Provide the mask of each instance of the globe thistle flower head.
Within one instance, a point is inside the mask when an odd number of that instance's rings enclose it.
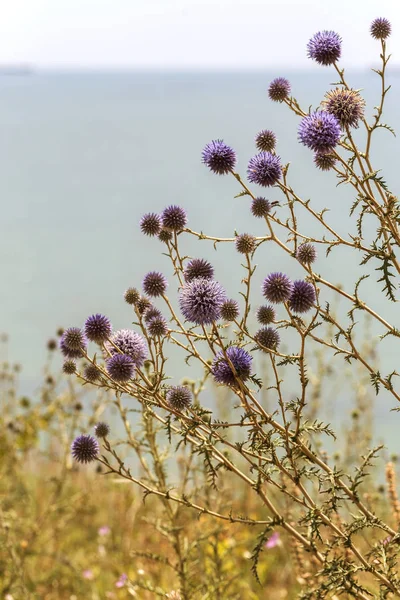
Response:
[[[275,78],[270,84],[268,91],[269,98],[273,101],[279,102],[283,102],[284,100],[289,98],[291,91],[291,86],[288,80],[282,77]]]
[[[105,316],[101,314],[96,314],[87,318],[84,326],[84,330],[85,334],[88,339],[102,345],[112,333],[112,326],[110,320]]]
[[[159,234],[158,237],[158,238],[161,242],[165,243],[169,242],[172,238],[173,237],[172,232],[166,229],[162,229]]]
[[[257,331],[254,337],[256,341],[262,350],[266,351],[271,349],[276,350],[278,346],[280,341],[280,337],[278,332],[275,328],[269,327],[263,327]]]
[[[267,300],[275,304],[287,302],[291,295],[293,287],[293,282],[284,274],[280,272],[275,272],[267,276],[262,285],[262,293]]]
[[[184,386],[173,386],[168,390],[166,395],[166,399],[168,403],[172,408],[176,410],[181,411],[187,408],[191,405],[192,401],[192,393],[188,387]]]
[[[168,328],[166,320],[161,316],[157,317],[153,317],[149,322],[147,326],[148,332],[150,336],[155,337],[162,337],[168,334]]]
[[[229,173],[234,169],[236,162],[236,154],[234,150],[223,142],[223,140],[218,139],[212,141],[206,145],[202,152],[202,162],[208,166],[211,171],[217,174],[222,175]]]
[[[142,217],[140,222],[140,226],[142,233],[148,236],[156,236],[160,234],[161,230],[161,218],[158,214],[154,213],[148,213]]]
[[[271,209],[271,203],[265,198],[261,197],[257,197],[252,200],[251,211],[254,216],[258,218],[264,218],[270,213]]]
[[[275,185],[281,177],[282,169],[279,156],[266,152],[260,152],[260,153],[251,158],[248,165],[247,173],[249,181],[265,187],[269,187]]]
[[[296,258],[303,264],[311,264],[315,261],[317,257],[317,253],[316,249],[314,245],[310,243],[302,243],[297,249],[296,254]]]
[[[140,293],[139,292],[136,288],[131,287],[126,290],[124,294],[124,298],[127,303],[131,305],[135,305],[138,301],[140,297]]]
[[[125,382],[129,380],[133,377],[135,370],[135,364],[130,355],[124,354],[116,354],[110,358],[106,362],[106,366],[108,374],[117,382]]]
[[[108,424],[104,422],[100,422],[95,425],[94,430],[95,434],[97,438],[104,438],[108,436],[110,432],[110,428]]]
[[[187,215],[185,210],[181,207],[174,205],[172,205],[166,208],[165,208],[161,216],[162,224],[163,228],[168,230],[177,232],[183,230],[187,223]]]
[[[144,316],[144,320],[147,325],[153,318],[163,317],[162,316],[162,314],[160,310],[153,306],[151,306],[145,311]]]
[[[76,371],[76,365],[75,361],[69,359],[65,361],[64,360],[63,366],[62,368],[64,373],[70,375],[75,373]]]
[[[350,127],[358,128],[358,121],[364,117],[365,102],[358,92],[354,90],[342,88],[336,88],[327,92],[324,99],[323,104],[325,110],[336,117],[343,128]]]
[[[304,313],[309,311],[315,303],[316,299],[315,289],[311,284],[303,280],[299,280],[294,282],[292,292],[289,301],[289,306],[292,311],[296,313]]]
[[[307,50],[308,56],[319,64],[325,66],[331,65],[338,61],[341,55],[341,45],[342,41],[340,36],[336,32],[325,30],[315,34],[310,40],[307,45]]]
[[[99,379],[101,375],[101,372],[97,366],[91,363],[85,365],[83,371],[83,375],[87,381],[91,382],[92,383]]]
[[[340,124],[337,117],[325,111],[319,111],[305,117],[301,121],[298,132],[300,142],[307,147],[317,152],[321,153],[328,152],[334,148],[340,140],[341,132]]]
[[[49,351],[53,351],[57,349],[57,341],[54,339],[49,339],[47,343],[47,348]]]
[[[83,356],[83,352],[86,348],[71,349],[66,345],[65,341],[65,337],[66,332],[64,332],[61,337],[59,345],[59,347],[64,357],[70,359],[75,359],[80,358]]]
[[[225,291],[219,283],[213,280],[202,278],[196,278],[184,286],[180,292],[179,299],[180,309],[186,320],[194,323],[198,325],[206,325],[212,323],[220,318],[222,306],[226,299],[226,295]]]
[[[99,451],[99,445],[97,441],[94,437],[90,435],[85,435],[83,434],[76,437],[71,446],[71,452],[73,457],[77,462],[82,463],[86,463],[93,462],[98,457]]]
[[[238,302],[232,299],[228,299],[222,304],[221,309],[221,318],[226,321],[230,322],[236,320],[239,315],[239,307]]]
[[[84,333],[81,328],[75,327],[70,327],[64,332],[63,336],[64,343],[66,347],[70,350],[75,350],[86,349],[87,345],[87,341],[86,337]]]
[[[145,313],[152,305],[150,299],[145,296],[141,296],[137,302],[136,304],[136,308],[139,314],[141,315]]]
[[[188,262],[184,271],[184,277],[186,282],[189,282],[197,278],[213,279],[214,275],[214,268],[207,260],[203,259],[194,258]]]
[[[250,376],[251,372],[252,357],[247,351],[240,347],[236,346],[231,346],[227,348],[226,352],[220,351],[215,357],[213,361],[211,371],[214,378],[217,383],[233,386],[237,386],[237,378],[243,381],[247,380]],[[236,372],[236,376],[229,363],[230,360]]]
[[[388,19],[384,18],[377,18],[371,23],[370,30],[371,36],[376,39],[380,39],[383,40],[390,36],[391,32],[391,25]]]
[[[336,159],[335,158],[332,154],[326,153],[320,153],[316,152],[314,156],[314,163],[319,169],[323,171],[327,171],[333,168],[336,163]]]
[[[117,347],[121,353],[129,356],[133,361],[134,365],[139,367],[143,365],[147,355],[147,348],[145,339],[139,334],[132,330],[124,329],[116,331],[111,337],[109,342],[106,342],[105,346],[107,351],[113,356],[118,354]]]
[[[275,320],[276,316],[275,309],[270,305],[263,305],[265,306],[261,306],[257,309],[256,316],[256,317],[259,323],[263,325],[267,325],[271,323]]]
[[[269,130],[262,130],[256,135],[255,140],[256,146],[259,151],[272,152],[275,148],[277,139],[273,131]]]
[[[162,296],[166,291],[168,283],[164,275],[158,272],[150,272],[145,275],[143,282],[143,289],[147,295],[151,297],[155,297]]]
[[[256,241],[255,237],[250,234],[244,233],[236,237],[235,243],[236,249],[239,253],[244,254],[250,254],[255,250],[256,246]]]

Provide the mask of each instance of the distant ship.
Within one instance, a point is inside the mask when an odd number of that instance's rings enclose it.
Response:
[[[0,64],[0,75],[13,75],[22,76],[31,75],[34,71],[32,66],[28,64]]]

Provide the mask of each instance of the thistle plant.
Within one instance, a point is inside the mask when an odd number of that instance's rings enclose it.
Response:
[[[381,67],[377,70],[382,92],[371,122],[367,120],[362,92],[351,88],[339,63],[342,53],[341,35],[329,30],[316,33],[306,47],[309,58],[326,69],[330,68],[338,79],[314,108],[305,110],[293,95],[291,83],[282,76],[271,81],[267,96],[298,116],[298,141],[310,151],[310,160],[331,182],[348,186],[354,196],[345,225],[348,233],[338,232],[330,222],[327,210],[319,211],[291,187],[288,157],[279,156],[279,133],[264,129],[255,137],[257,153],[248,159],[247,178],[237,170],[238,154],[221,138],[206,143],[200,159],[212,174],[235,178],[244,211],[265,222],[264,236],[235,232],[229,239],[196,231],[184,206],[168,205],[160,216],[152,212],[142,217],[140,227],[144,235],[158,237],[174,269],[174,280],[168,281],[157,266],[143,277],[142,294],[134,287],[124,294],[134,313],[134,328],[111,332],[107,316],[89,317],[83,328],[71,327],[64,333],[59,347],[65,358],[76,362],[75,375],[83,382],[113,392],[129,438],[131,425],[126,411],[141,409],[147,425],[173,450],[184,446],[192,458],[202,457],[213,501],[186,480],[184,490],[169,488],[152,432],[147,433],[156,469],[155,478],[140,459],[138,468],[129,465],[128,457],[121,457],[111,431],[105,438],[82,434],[72,443],[72,454],[79,463],[99,462],[109,472],[162,499],[174,524],[173,504],[194,510],[199,516],[254,528],[259,535],[252,552],[253,571],[257,579],[260,557],[272,535],[282,534],[299,565],[307,565],[298,597],[307,600],[343,596],[363,599],[400,597],[400,583],[397,572],[399,510],[392,469],[388,475],[392,512],[371,499],[375,483],[369,476],[382,448],[365,447],[362,454],[342,466],[334,460],[336,435],[331,426],[320,419],[316,409],[329,391],[310,375],[320,351],[324,362],[356,370],[382,398],[389,410],[400,401],[397,371],[382,373],[376,361],[382,341],[389,336],[397,344],[400,332],[387,316],[396,297],[400,270],[397,254],[400,247],[400,205],[370,156],[374,135],[380,127],[394,133],[382,120],[386,95],[387,39],[392,30],[387,19],[375,19],[370,33],[380,47]],[[237,298],[228,298],[216,268],[200,256],[186,257],[185,244],[188,236],[213,245],[233,244],[244,274]],[[350,289],[331,281],[328,257],[343,249],[357,257],[360,267]],[[167,372],[168,351],[172,344],[181,352],[182,362],[199,364],[203,375],[191,384],[171,380]],[[245,486],[254,512],[240,515],[216,500],[222,482]],[[257,250],[266,243],[291,257],[293,269],[257,263]],[[201,400],[215,385],[227,392],[224,421],[219,419]],[[368,318],[379,340],[373,354],[358,341]],[[194,598],[181,555],[178,571],[182,599]],[[366,278],[382,297],[381,313],[372,306],[362,287]],[[261,275],[262,306],[253,301],[256,269]],[[259,186],[274,194],[274,200],[260,196]],[[88,367],[96,368],[97,377],[87,377]],[[302,227],[311,221],[315,225],[309,233]],[[96,355],[91,351],[90,343],[98,344]],[[339,299],[346,310],[334,309]],[[356,418],[350,434],[355,440]],[[179,556],[181,541],[174,541]],[[179,295],[174,303],[172,289]],[[352,131],[358,129],[357,142]]]

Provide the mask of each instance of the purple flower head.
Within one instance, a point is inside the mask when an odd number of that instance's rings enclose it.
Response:
[[[112,332],[112,326],[110,320],[105,316],[100,314],[96,314],[87,318],[84,326],[84,330],[86,335],[88,339],[95,342],[99,344],[105,342]]]
[[[68,359],[64,361],[63,366],[62,368],[64,373],[70,375],[74,374],[76,371],[76,364],[74,360]]]
[[[298,135],[302,144],[316,152],[322,153],[331,151],[336,146],[340,139],[341,133],[340,123],[336,117],[325,111],[319,111],[307,116],[303,118],[299,126]]]
[[[109,526],[105,525],[98,529],[98,534],[101,536],[105,536],[110,534],[111,532],[111,530]]]
[[[332,154],[326,153],[320,153],[316,152],[314,156],[314,163],[320,170],[327,171],[331,169],[336,163],[336,159],[335,158]]]
[[[117,331],[111,336],[110,341],[105,344],[107,351],[113,356],[118,353],[115,346],[124,354],[130,356],[136,366],[142,366],[147,356],[147,347],[145,339],[139,334],[132,330],[122,329]]]
[[[338,61],[341,55],[341,38],[336,32],[325,30],[317,33],[310,40],[307,45],[307,53],[309,57],[317,62],[318,64],[326,66],[331,65]]]
[[[143,280],[143,289],[146,294],[151,297],[155,297],[162,296],[166,291],[168,283],[164,275],[158,272],[150,272],[146,274]]]
[[[290,97],[291,89],[290,82],[286,79],[282,77],[278,77],[273,80],[270,84],[268,91],[269,98],[273,101],[280,102],[284,101],[286,99]]]
[[[186,282],[189,282],[197,278],[213,279],[214,275],[214,268],[207,260],[203,259],[194,258],[188,262],[184,271],[184,277]]]
[[[162,314],[160,310],[155,307],[151,306],[145,311],[144,316],[144,320],[147,325],[153,318],[163,317],[162,316]]]
[[[271,323],[275,320],[276,316],[275,313],[275,309],[270,305],[263,305],[265,306],[260,306],[257,310],[256,315],[258,322],[263,325],[267,325]]]
[[[124,572],[119,578],[115,584],[115,587],[120,588],[124,587],[127,581],[128,581],[128,577]]]
[[[290,297],[293,287],[292,281],[283,273],[278,272],[276,273],[270,273],[264,281],[262,285],[262,293],[267,300],[275,304],[286,302]]]
[[[139,314],[141,315],[145,313],[152,305],[150,299],[145,296],[141,296],[137,302],[136,304],[136,308]]]
[[[202,278],[197,278],[186,284],[180,292],[179,299],[180,309],[186,320],[194,323],[198,325],[204,325],[212,323],[220,318],[221,308],[226,299],[226,295],[225,291],[219,283],[213,280]]]
[[[155,236],[160,234],[161,230],[161,218],[158,214],[154,213],[148,213],[142,217],[140,222],[140,226],[142,233],[148,236]]]
[[[229,299],[224,302],[221,307],[221,318],[226,321],[230,322],[235,320],[239,315],[239,306],[237,300]]]
[[[81,358],[83,355],[83,351],[86,350],[86,345],[81,348],[75,349],[68,348],[65,342],[65,336],[67,332],[64,332],[61,337],[59,345],[61,351],[65,358],[74,359]]]
[[[162,224],[163,228],[172,231],[180,231],[184,229],[187,223],[187,215],[185,210],[181,207],[174,205],[172,205],[166,208],[165,208],[161,216]]]
[[[75,350],[86,349],[87,345],[87,340],[83,330],[77,327],[70,327],[64,332],[62,337],[65,345],[69,350]]]
[[[231,346],[226,349],[226,355],[236,371],[236,377],[232,369],[222,350],[219,352],[214,359],[211,371],[214,378],[217,383],[234,386],[237,384],[236,378],[238,378],[243,381],[247,380],[251,373],[252,356],[245,350],[237,346]]]
[[[257,197],[252,200],[251,211],[254,216],[258,218],[262,218],[267,216],[271,210],[271,203],[266,199],[262,197]]]
[[[275,148],[277,139],[275,133],[270,130],[262,130],[256,135],[255,140],[256,146],[259,151],[272,152]]]
[[[356,90],[341,88],[337,88],[327,92],[324,100],[322,104],[325,110],[336,117],[343,128],[350,127],[358,128],[359,120],[364,117],[365,101]]]
[[[391,25],[388,19],[384,18],[377,18],[371,23],[370,30],[371,36],[376,39],[381,39],[383,40],[390,36],[391,32]]]
[[[125,382],[129,380],[133,377],[135,370],[135,364],[130,355],[124,354],[116,354],[110,358],[106,361],[106,365],[107,371],[112,378],[113,379],[118,382]]]
[[[158,238],[161,242],[165,243],[169,242],[172,238],[173,237],[172,232],[166,229],[162,229],[158,236]]]
[[[103,422],[100,422],[95,425],[94,430],[95,434],[97,438],[104,438],[108,436],[110,432],[110,428],[108,424]]]
[[[184,386],[173,386],[168,390],[166,395],[166,399],[168,403],[172,408],[176,410],[181,411],[189,407],[192,401],[192,393],[188,387]]]
[[[202,152],[202,162],[207,165],[212,172],[221,175],[228,173],[234,169],[236,162],[236,154],[234,150],[223,142],[224,141],[219,139],[212,141],[206,145]]]
[[[73,458],[78,462],[83,463],[88,463],[94,461],[97,457],[99,453],[99,445],[97,441],[94,437],[90,435],[85,435],[83,434],[76,437],[71,446],[71,450]]]
[[[280,341],[280,337],[278,331],[271,327],[263,327],[257,331],[254,337],[256,341],[263,350],[269,349],[276,350],[278,346]]]
[[[85,379],[92,383],[99,379],[101,375],[101,373],[99,369],[96,365],[90,363],[84,366],[83,373]]]
[[[316,249],[314,245],[309,243],[302,243],[297,249],[296,254],[296,258],[303,264],[309,264],[314,263],[317,257],[317,253]]]
[[[289,306],[292,311],[296,313],[303,313],[307,312],[311,309],[314,304],[316,300],[316,295],[314,287],[309,283],[303,280],[299,280],[294,282],[292,292],[289,301]]]
[[[249,181],[265,187],[269,187],[275,185],[281,177],[282,169],[279,156],[266,152],[260,152],[260,153],[251,158],[248,165],[247,173]]]
[[[168,328],[167,323],[163,316],[157,316],[159,317],[154,317],[149,321],[147,326],[148,332],[151,337],[162,337],[168,334]]]
[[[127,303],[131,305],[135,305],[138,301],[140,297],[140,293],[139,292],[136,288],[130,287],[125,291],[124,298]]]
[[[274,532],[270,537],[265,544],[265,548],[270,549],[274,548],[275,547],[280,544],[280,537],[278,532]]]
[[[250,254],[255,250],[256,246],[256,241],[255,237],[250,234],[244,233],[236,237],[235,243],[236,249],[239,253],[244,254]]]

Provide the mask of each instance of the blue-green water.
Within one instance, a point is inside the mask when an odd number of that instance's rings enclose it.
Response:
[[[0,253],[2,280],[0,303],[0,330],[10,334],[10,359],[24,364],[23,386],[29,390],[38,382],[46,353],[46,340],[53,335],[57,327],[80,324],[94,311],[109,315],[115,327],[129,326],[132,314],[121,296],[129,285],[139,285],[144,273],[153,268],[172,274],[160,242],[143,238],[138,227],[140,216],[149,210],[157,211],[174,202],[187,208],[191,228],[220,236],[232,236],[235,229],[262,235],[264,226],[251,216],[248,198],[232,198],[240,189],[234,178],[213,176],[200,162],[201,150],[210,139],[222,138],[238,151],[240,173],[245,174],[248,158],[254,154],[254,135],[262,128],[272,128],[279,138],[278,151],[285,163],[290,161],[289,181],[301,197],[310,198],[316,211],[329,206],[329,220],[342,234],[352,230],[347,213],[352,199],[351,191],[343,186],[337,190],[334,175],[317,172],[313,166],[311,153],[297,143],[297,119],[285,106],[269,102],[266,92],[269,80],[280,73],[257,72],[237,73],[38,73],[29,77],[1,77],[0,82],[0,179],[1,217]],[[233,248],[221,244],[217,253],[209,243],[186,240],[182,251],[193,256],[211,257],[218,277],[232,295],[236,293],[243,275]],[[317,106],[330,83],[335,80],[334,72],[324,69],[319,73],[285,73],[303,107]],[[400,185],[397,141],[384,129],[377,131],[373,156],[375,168],[383,168],[394,192]],[[264,245],[258,254],[259,267],[254,278],[256,297],[263,277],[272,270],[285,270],[294,278],[302,275],[299,266],[269,243]],[[320,256],[316,270],[333,281],[340,281],[352,292],[358,262],[340,251],[328,260]],[[365,88],[363,94],[371,109],[379,101],[379,82],[377,76],[368,72],[354,72],[348,76],[354,88]],[[394,72],[389,77],[392,88],[386,105],[385,120],[399,130],[400,73]],[[380,350],[386,373],[396,367],[398,353],[386,340]],[[374,280],[363,287],[363,296],[376,309],[384,308]],[[400,328],[397,306],[384,307],[387,318]],[[305,216],[300,228],[307,232],[313,226]],[[172,373],[179,377],[181,365],[171,362]],[[272,200],[280,198],[276,191],[266,194]],[[389,415],[386,404],[382,420]]]

